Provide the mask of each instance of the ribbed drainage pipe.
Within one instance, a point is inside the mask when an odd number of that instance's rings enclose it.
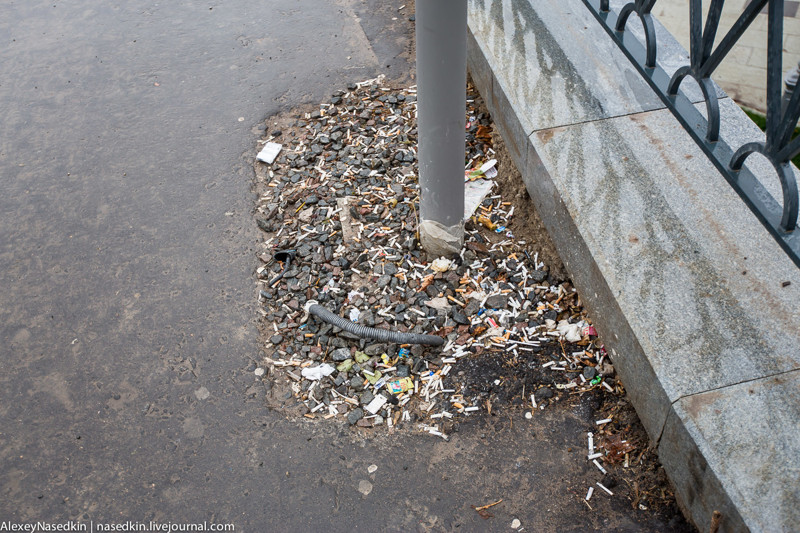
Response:
[[[370,327],[361,325],[339,316],[331,312],[324,307],[313,301],[309,301],[306,305],[306,312],[316,316],[325,322],[364,339],[372,339],[384,342],[391,342],[401,344],[419,344],[435,346],[440,346],[444,344],[444,338],[432,335],[400,332]]]

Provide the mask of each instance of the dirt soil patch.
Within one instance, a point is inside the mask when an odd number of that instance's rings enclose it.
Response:
[[[475,432],[492,436],[507,425],[529,424],[531,431],[563,445],[578,466],[578,473],[557,482],[558,489],[580,500],[591,513],[597,505],[627,506],[670,523],[669,531],[691,531],[678,512],[672,491],[608,356],[539,218],[478,93],[468,86],[466,178],[496,184],[466,223],[465,247],[456,258],[431,258],[420,249],[417,232],[418,194],[416,147],[416,90],[392,85],[378,77],[336,92],[328,102],[269,118],[263,143],[281,143],[281,151],[271,165],[256,161],[258,203],[254,219],[265,235],[257,254],[264,264],[258,270],[265,358],[255,373],[263,379],[268,407],[309,422],[340,425],[354,432],[423,433],[446,442],[456,433]],[[402,345],[362,338],[307,314],[311,301],[363,327],[439,336],[443,346]],[[492,514],[491,506],[474,512]]]

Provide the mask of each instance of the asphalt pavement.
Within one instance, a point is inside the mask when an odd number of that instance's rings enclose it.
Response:
[[[400,2],[338,0],[190,2],[6,1],[0,27],[0,288],[0,519],[15,522],[210,522],[235,524],[236,531],[373,530],[504,530],[516,516],[527,529],[578,531],[589,529],[664,530],[669,527],[649,516],[637,517],[626,502],[592,516],[577,496],[568,498],[552,484],[570,475],[571,443],[548,437],[543,426],[520,427],[502,421],[446,443],[424,436],[363,435],[337,425],[311,425],[265,408],[263,386],[252,373],[264,353],[256,329],[255,247],[260,233],[253,220],[253,159],[265,117],[297,105],[320,101],[348,83],[380,75],[409,81],[414,59],[408,53],[413,26]],[[501,499],[493,520],[484,521],[469,507]]]

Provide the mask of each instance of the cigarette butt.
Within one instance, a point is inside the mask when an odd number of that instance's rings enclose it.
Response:
[[[602,484],[599,482],[597,482],[596,485],[599,486],[599,487],[610,495],[613,495],[613,492],[611,491]]]
[[[587,494],[585,498],[586,501],[589,501],[591,498],[594,491],[594,488],[590,486],[587,492]]]
[[[592,460],[599,458],[603,456],[603,454],[602,452],[598,452],[587,456],[587,459]]]
[[[595,458],[592,462],[595,464],[595,465],[604,475],[608,473],[607,472],[603,467]]]
[[[448,295],[447,298],[449,300],[453,302],[462,307],[466,307],[466,303],[463,302],[453,297]]]
[[[611,417],[606,419],[604,419],[596,421],[596,425],[600,425],[608,423],[612,421]]]

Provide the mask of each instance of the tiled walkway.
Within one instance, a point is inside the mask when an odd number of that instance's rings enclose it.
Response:
[[[767,16],[766,8],[751,25],[720,65],[712,77],[727,93],[739,103],[762,111],[766,108],[766,78]],[[657,0],[652,13],[676,38],[685,48],[689,49],[689,2],[685,0]],[[784,74],[797,65],[800,60],[800,1],[786,0],[784,6],[783,70]],[[742,12],[750,0],[729,0],[722,11],[720,27],[717,32],[716,43],[719,43]],[[711,3],[707,0],[703,2],[704,12]]]

